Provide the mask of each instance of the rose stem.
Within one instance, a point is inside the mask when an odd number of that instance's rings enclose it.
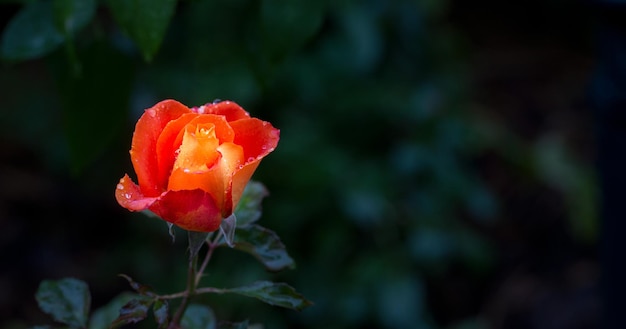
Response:
[[[221,236],[221,232],[219,232],[211,243],[207,241],[208,249],[204,259],[199,270],[196,270],[197,262],[198,258],[197,255],[190,257],[187,284],[187,289],[183,295],[183,299],[170,324],[169,329],[177,329],[181,320],[190,298],[194,294],[199,283],[202,277],[202,275],[212,256],[213,252],[219,245],[219,240]]]
[[[196,272],[197,254],[190,257],[189,263],[187,283],[187,288],[180,305],[168,327],[168,329],[176,329],[180,327],[179,325],[190,298],[193,294],[196,287],[195,284]]]

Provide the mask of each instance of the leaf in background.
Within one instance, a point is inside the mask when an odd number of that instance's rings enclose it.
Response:
[[[249,322],[250,321],[246,320],[245,321],[233,323],[233,322],[220,321],[218,325],[218,329],[248,329]]]
[[[535,143],[533,156],[537,173],[546,183],[563,193],[568,210],[571,228],[575,237],[586,243],[592,243],[596,241],[598,228],[596,186],[593,176],[593,170],[584,166],[583,162],[575,158],[565,143],[562,136],[554,134],[546,134]]]
[[[246,296],[256,298],[268,304],[272,305],[300,311],[309,306],[314,304],[296,292],[294,288],[284,283],[276,283],[268,281],[259,281],[250,285],[231,289],[227,292],[235,293]]]
[[[144,319],[148,316],[148,311],[154,300],[150,299],[136,298],[138,299],[133,299],[122,307],[119,312],[119,315],[111,325],[111,328],[116,328],[126,324],[136,323]]]
[[[109,302],[109,303],[93,312],[89,324],[89,329],[108,329],[113,321],[119,317],[120,309],[132,300],[138,298],[138,295],[131,293],[126,292],[119,295]]]
[[[265,0],[261,2],[260,15],[263,45],[265,49],[265,54],[269,56],[270,60],[280,60],[289,53],[297,50],[305,44],[318,30],[321,26],[326,5],[324,1],[294,0]]]
[[[438,227],[428,227],[424,225],[413,229],[408,232],[407,248],[414,261],[420,264],[426,264],[427,271],[431,271],[437,275],[442,275],[447,269],[449,259],[453,256],[456,249],[456,242],[452,233],[448,230]]]
[[[150,297],[154,297],[156,296],[152,288],[146,285],[141,284],[135,281],[130,277],[127,275],[123,274],[119,274],[119,276],[127,280],[129,283],[132,289],[133,289],[141,295],[144,296]]]
[[[469,229],[460,229],[454,233],[454,240],[456,243],[457,253],[465,264],[467,269],[477,274],[481,274],[485,275],[489,270],[493,268],[494,260],[494,246],[486,239],[484,237]]]
[[[2,58],[9,60],[25,60],[38,58],[50,53],[59,47],[63,43],[64,38],[61,32],[55,28],[52,4],[51,2],[38,2],[27,3],[9,22],[2,36],[2,43],[0,51]]]
[[[402,328],[425,329],[430,329],[433,327],[428,324],[426,307],[425,304],[423,283],[415,276],[406,275],[406,277],[384,274],[384,277],[379,278],[379,284],[376,285],[376,310],[382,326],[386,328]]]
[[[153,306],[153,313],[159,329],[163,329],[168,327],[169,321],[169,306],[167,300],[156,300]]]
[[[175,11],[176,5],[176,0],[107,0],[107,4],[120,27],[137,45],[142,52],[145,60],[150,61],[160,47],[170,21]]]
[[[131,60],[107,44],[105,40],[101,40],[78,53],[82,66],[82,72],[81,76],[75,76],[65,57],[51,58],[52,62],[50,66],[55,77],[60,93],[66,137],[69,147],[73,173],[78,174],[105,152],[125,124],[128,112],[134,72]]]
[[[87,284],[77,279],[71,278],[67,278],[56,281],[48,280],[42,281],[35,295],[38,304],[42,311],[52,316],[55,320],[74,327],[79,327],[83,328],[87,326],[88,315],[90,307],[91,299]]]
[[[201,305],[195,304],[190,304],[185,311],[181,323],[181,328],[190,329],[216,329],[216,320],[215,316],[213,312],[209,307]]]
[[[255,222],[260,218],[262,213],[261,206],[262,200],[269,194],[266,188],[262,183],[254,181],[249,181],[245,188],[242,196],[235,210],[235,213],[237,217],[237,224],[240,228],[251,224]]]
[[[240,228],[235,232],[235,249],[241,250],[250,254],[257,258],[269,271],[279,271],[287,268],[291,269],[295,269],[295,262],[288,254],[284,245],[280,240],[276,233],[258,225],[253,225]]]
[[[88,24],[93,19],[97,5],[96,0],[53,0],[54,20],[56,28],[65,35],[72,35]]]

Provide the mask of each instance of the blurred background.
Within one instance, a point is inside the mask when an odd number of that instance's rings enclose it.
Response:
[[[558,0],[540,1],[373,0],[309,1],[303,0],[71,1],[1,1],[0,24],[3,33],[0,78],[0,328],[19,328],[52,322],[37,307],[33,296],[41,280],[73,276],[89,283],[95,310],[129,287],[117,274],[124,273],[164,294],[184,290],[186,270],[186,237],[180,230],[173,244],[164,222],[122,209],[114,199],[115,185],[126,172],[133,174],[128,153],[134,125],[143,110],[168,97],[193,107],[219,99],[236,101],[254,116],[271,122],[282,131],[279,146],[259,167],[254,177],[269,189],[260,223],[278,233],[298,267],[281,273],[268,273],[250,256],[229,250],[218,250],[204,283],[215,287],[230,287],[262,279],[287,282],[316,304],[300,313],[271,307],[246,297],[214,296],[203,298],[222,320],[261,322],[268,328],[540,328],[599,328],[601,304],[599,249],[600,208],[593,103],[589,101],[596,59],[593,4]]]

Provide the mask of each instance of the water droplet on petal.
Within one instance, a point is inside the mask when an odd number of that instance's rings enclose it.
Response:
[[[131,194],[129,193],[125,193],[124,196],[126,199],[130,199],[131,198]]]
[[[188,168],[184,168],[183,171],[185,173],[189,173],[192,171]]]
[[[124,185],[120,183],[121,184],[117,184],[117,189],[122,190],[124,189]]]
[[[156,115],[156,111],[153,109],[148,109],[150,110],[146,110],[146,113],[152,117],[155,117]]]
[[[256,160],[256,158],[254,157],[249,157],[247,160],[248,163]]]
[[[216,99],[211,103],[216,104],[222,102],[222,100],[220,99]]]

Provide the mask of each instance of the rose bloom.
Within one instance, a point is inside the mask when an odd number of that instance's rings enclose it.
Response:
[[[276,148],[280,131],[267,122],[252,117],[236,103],[229,101],[211,103],[191,109],[174,100],[165,100],[146,110],[138,121],[133,136],[130,154],[138,182],[137,186],[126,173],[117,186],[116,199],[120,205],[132,211],[150,210],[167,221],[189,231],[211,232],[218,229],[223,219],[231,215],[241,197],[245,187],[262,159]]]

